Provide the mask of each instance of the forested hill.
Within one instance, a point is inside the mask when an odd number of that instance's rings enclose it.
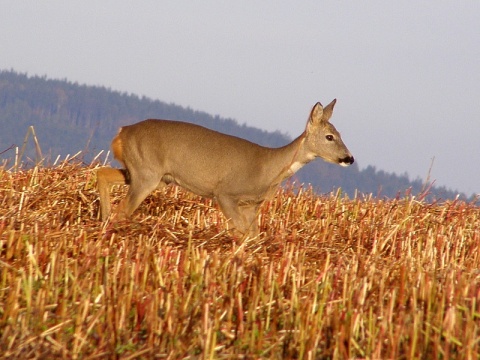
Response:
[[[292,139],[279,132],[268,132],[255,128],[239,124],[234,119],[226,119],[161,101],[115,91],[102,87],[82,85],[65,80],[55,80],[8,71],[0,71],[0,159],[14,159],[14,150],[4,151],[14,145],[21,147],[29,127],[33,125],[38,139],[44,153],[54,159],[59,155],[75,154],[80,150],[85,151],[85,160],[91,159],[101,150],[108,150],[110,141],[120,126],[133,123],[148,118],[157,118],[183,120],[201,125],[222,132],[238,136],[265,146],[278,147],[286,144]],[[371,166],[360,171],[357,163],[347,168],[334,165],[318,160],[307,165],[295,175],[294,179],[301,183],[311,183],[318,191],[329,192],[338,188],[352,196],[356,189],[361,193],[392,197],[404,194],[408,188],[412,194],[419,194],[424,186],[420,179],[410,180],[406,174],[400,176],[380,171]],[[451,199],[456,197],[457,193],[446,189],[433,187],[431,191],[431,198]],[[29,156],[33,156],[33,152],[29,151]]]

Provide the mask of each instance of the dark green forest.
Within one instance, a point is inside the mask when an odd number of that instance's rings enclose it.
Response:
[[[82,85],[66,80],[55,80],[42,76],[30,76],[10,70],[2,70],[0,76],[0,160],[9,167],[15,162],[15,147],[21,148],[29,128],[33,126],[47,165],[60,155],[64,157],[68,154],[72,155],[82,151],[81,159],[88,164],[102,150],[108,150],[110,141],[121,126],[149,118],[156,118],[189,121],[222,132],[244,138],[262,145],[272,147],[282,146],[293,140],[288,136],[279,132],[269,132],[241,124],[233,119],[227,119],[173,104],[112,90],[104,87]],[[410,179],[407,174],[399,175],[378,170],[371,165],[360,171],[357,161],[352,167],[344,168],[317,160],[307,165],[292,178],[298,184],[311,184],[318,192],[327,193],[338,189],[352,197],[356,194],[372,194],[377,197],[391,197],[422,194],[428,186],[420,179]],[[428,200],[439,200],[454,199],[458,193],[443,187],[432,187],[428,190]],[[26,166],[32,165],[35,154],[34,141],[28,141],[25,154],[22,159]],[[98,159],[104,161],[106,157],[102,154]]]

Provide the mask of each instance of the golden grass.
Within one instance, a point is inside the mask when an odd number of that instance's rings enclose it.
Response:
[[[295,358],[306,359],[389,358],[476,359],[480,357],[480,209],[472,204],[454,201],[430,205],[410,197],[404,199],[380,200],[368,197],[349,199],[336,194],[317,196],[310,190],[279,190],[274,199],[263,207],[259,219],[263,233],[260,239],[244,241],[232,237],[224,231],[224,219],[213,203],[172,186],[149,197],[135,213],[132,222],[116,224],[98,222],[98,194],[95,190],[95,166],[82,167],[66,162],[55,167],[13,172],[0,169],[0,354],[6,358],[66,358],[71,359],[116,358],[126,359],[147,358]],[[114,192],[116,204],[126,191],[117,188]]]

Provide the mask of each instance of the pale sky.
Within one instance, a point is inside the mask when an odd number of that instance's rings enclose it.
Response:
[[[112,89],[186,106],[267,130],[279,130],[295,138],[303,131],[311,107],[318,101],[326,105],[334,98],[338,100],[332,120],[361,168],[371,165],[383,170],[425,179],[435,157],[430,177],[438,184],[470,194],[480,192],[480,1],[284,1],[219,1],[215,0],[193,1],[90,1],[38,1],[0,0],[0,68],[92,85],[102,85]]]

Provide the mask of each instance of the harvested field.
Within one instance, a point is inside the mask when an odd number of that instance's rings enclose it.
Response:
[[[98,219],[98,195],[95,188],[95,167],[66,162],[54,167],[12,172],[0,168],[0,355],[10,359],[56,358],[75,359],[111,358],[130,359],[226,358],[309,359],[385,358],[396,359],[479,359],[480,352],[480,208],[472,204],[457,201],[429,204],[410,196],[401,199],[383,200],[366,197],[349,199],[337,194],[319,196],[308,190],[279,189],[275,197],[263,207],[260,216],[261,239],[243,241],[224,232],[224,219],[214,203],[173,187],[155,193],[146,199],[129,222],[102,224]],[[124,187],[113,190],[114,205],[125,195]]]

